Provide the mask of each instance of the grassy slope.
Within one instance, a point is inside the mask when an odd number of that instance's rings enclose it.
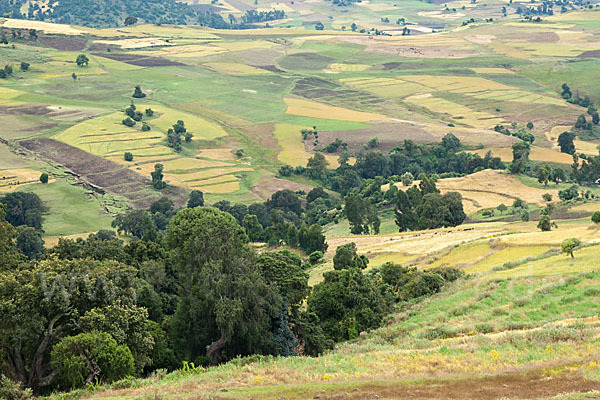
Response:
[[[181,395],[194,398],[311,398],[316,394],[333,396],[336,392],[353,389],[363,396],[386,387],[420,386],[424,383],[442,385],[449,380],[456,385],[463,379],[499,375],[498,392],[512,380],[510,373],[527,371],[538,380],[545,377],[560,377],[600,379],[598,366],[600,350],[599,290],[600,272],[587,272],[566,277],[528,278],[488,281],[475,278],[462,280],[446,287],[442,293],[411,306],[390,317],[387,326],[361,336],[358,340],[340,345],[332,352],[317,358],[296,357],[288,358],[260,357],[254,361],[235,360],[219,367],[172,374],[158,381],[152,379],[130,383],[135,388],[123,390],[115,388],[94,394],[97,399],[136,398],[158,394],[162,398],[176,398]],[[554,394],[565,393],[558,389]]]

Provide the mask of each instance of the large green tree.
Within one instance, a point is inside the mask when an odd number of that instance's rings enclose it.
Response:
[[[13,271],[0,272],[0,349],[2,349],[3,364],[7,366],[7,375],[36,391],[43,387],[53,384],[59,371],[50,367],[49,352],[51,345],[63,337],[77,332],[78,319],[87,311],[97,307],[105,307],[120,299],[124,302],[133,303],[137,282],[135,269],[115,262],[101,262],[89,260],[76,260],[72,261],[53,259],[48,259],[30,265],[25,264]]]
[[[271,322],[281,309],[281,300],[274,288],[266,283],[260,271],[256,266],[256,254],[247,245],[248,239],[244,230],[231,215],[213,208],[197,207],[182,210],[172,220],[167,228],[166,240],[168,248],[172,251],[174,264],[181,290],[179,304],[172,322],[172,331],[179,350],[184,358],[193,359],[203,355],[213,362],[240,354],[265,353],[274,353],[274,345],[270,331]]]

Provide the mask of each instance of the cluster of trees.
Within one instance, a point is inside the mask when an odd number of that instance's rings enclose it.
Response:
[[[33,199],[18,192],[0,199],[8,205],[0,207],[0,294],[0,360],[5,375],[38,393],[82,387],[97,382],[110,382],[132,375],[143,376],[158,368],[172,370],[181,366],[182,361],[192,361],[197,365],[212,365],[240,355],[269,354],[288,356],[296,354],[317,355],[338,341],[357,337],[361,332],[379,326],[395,302],[435,293],[446,282],[459,276],[456,271],[422,272],[389,264],[366,274],[361,273],[369,261],[356,253],[354,244],[338,247],[335,258],[335,270],[311,290],[301,257],[287,250],[256,252],[249,242],[247,231],[233,215],[213,207],[203,207],[203,194],[195,191],[190,197],[187,208],[177,211],[166,197],[154,203],[148,211],[134,211],[115,220],[115,226],[132,234],[136,238],[126,244],[111,231],[101,231],[84,239],[60,239],[56,246],[38,254],[37,260],[27,259],[18,244],[18,224],[41,225],[40,216],[31,210],[39,209],[40,204],[26,207]],[[287,193],[269,200],[271,210],[298,211],[298,204]],[[321,198],[318,192],[311,197]]]
[[[396,224],[401,232],[409,230],[426,229],[430,229],[455,226],[462,224],[466,217],[463,209],[462,196],[457,192],[451,192],[441,195],[437,187],[433,178],[427,177],[420,181],[419,188],[413,186],[405,191],[392,189],[394,186],[389,190],[396,192],[395,199],[396,206],[395,210],[396,220]]]
[[[303,249],[307,254],[317,251],[323,253],[327,250],[327,244],[321,226],[331,221],[323,217],[332,206],[333,200],[322,188],[314,188],[306,197],[307,206],[303,209],[299,195],[289,190],[282,190],[274,193],[268,201],[261,203],[255,203],[248,206],[241,204],[232,204],[225,200],[217,202],[212,206],[223,212],[230,214],[244,230],[250,241],[255,242],[265,242],[272,246],[285,244],[291,247]],[[113,222],[113,227],[124,233],[129,234],[140,239],[155,237],[165,230],[167,225],[176,212],[173,202],[168,197],[163,197],[152,205],[148,211],[140,210],[131,210],[117,216]],[[191,208],[204,205],[203,192],[195,190],[191,192],[191,196],[187,206]]]
[[[241,20],[242,24],[248,24],[257,23],[282,19],[286,17],[285,11],[276,9],[265,11],[258,11],[253,9],[251,10],[247,10],[245,14],[241,16]]]
[[[0,197],[0,204],[4,204],[3,216],[10,225],[15,228],[16,247],[24,256],[31,260],[36,259],[43,250],[44,242],[42,238],[43,229],[42,228],[43,217],[42,216],[46,209],[39,197],[35,193],[17,192],[13,192]],[[0,230],[0,234],[4,234],[3,230]]]
[[[495,131],[503,134],[509,136],[513,136],[518,138],[531,144],[535,141],[534,135],[524,129],[514,130],[516,131],[511,131],[506,127],[499,124],[494,127]],[[531,124],[531,128],[528,127],[528,129],[532,129],[534,124],[530,123],[527,125]]]
[[[126,126],[131,127],[135,126],[137,122],[141,122],[145,114],[147,117],[152,117],[153,113],[152,109],[149,108],[145,110],[145,113],[140,112],[132,100],[130,104],[124,111],[126,117],[122,120],[122,124]],[[144,122],[142,122],[141,131],[147,131],[151,130],[151,126]]]
[[[177,152],[181,152],[182,148],[182,135],[184,138],[185,142],[190,143],[193,137],[193,135],[185,129],[185,124],[183,120],[179,120],[174,124],[173,123],[172,128],[169,128],[167,132],[167,146],[171,148]]]

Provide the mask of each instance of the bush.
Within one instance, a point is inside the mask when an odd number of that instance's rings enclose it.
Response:
[[[143,131],[150,131],[151,129],[151,127],[147,124],[144,122],[141,129]]]
[[[33,397],[31,389],[22,389],[21,384],[18,382],[14,381],[3,375],[0,375],[0,399],[7,400],[23,400],[28,399]]]
[[[592,215],[591,219],[593,223],[600,224],[600,211],[595,211]]]
[[[133,154],[130,152],[125,152],[124,155],[124,160],[129,162],[133,161]]]
[[[44,173],[41,174],[39,178],[40,182],[44,184],[47,184],[49,180],[49,178],[48,174],[44,172]]]
[[[315,264],[322,260],[323,256],[323,253],[320,251],[313,251],[309,256],[309,260],[311,264]]]
[[[403,289],[403,293],[402,298],[414,298],[432,294],[439,292],[439,291],[444,284],[444,279],[440,274],[429,272],[424,272],[414,276],[412,279],[410,279]]]
[[[128,127],[131,127],[135,126],[136,122],[130,117],[126,117],[126,118],[122,120],[122,124]]]
[[[135,369],[133,357],[128,347],[124,345],[119,345],[111,335],[105,332],[84,333],[74,336],[66,337],[53,347],[51,353],[52,366],[59,371],[59,378],[64,388],[77,388],[98,380],[108,383],[121,379],[134,373]],[[93,365],[92,369],[87,365]]]

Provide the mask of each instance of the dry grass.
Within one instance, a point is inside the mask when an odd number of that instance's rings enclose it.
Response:
[[[514,74],[514,72],[508,69],[504,68],[471,68],[473,71],[479,74]]]
[[[38,171],[26,168],[22,168],[18,169],[9,169],[0,171],[0,192],[11,192],[21,188],[25,185],[36,183],[39,183],[40,172]],[[54,182],[53,178],[48,182]]]
[[[174,44],[166,42],[159,38],[155,38],[150,37],[146,38],[129,38],[117,40],[96,40],[93,42],[104,44],[118,46],[124,49],[135,49],[148,47],[163,46],[174,46]]]
[[[344,108],[331,106],[325,104],[312,101],[287,97],[284,100],[287,106],[286,114],[317,118],[339,120],[343,121],[362,122],[388,120],[392,119],[389,117],[381,114],[356,111]]]
[[[278,156],[278,160],[286,164],[293,166],[306,166],[308,159],[313,155],[306,151],[300,132],[305,127],[288,124],[276,124],[275,126],[274,135],[282,149]],[[329,154],[324,155],[329,164],[329,168],[335,168],[340,165],[337,160],[337,156]]]
[[[257,75],[270,74],[271,72],[263,69],[257,68],[247,65],[238,63],[228,62],[213,62],[202,64],[218,72],[230,75]]]
[[[531,149],[529,159],[535,161],[553,162],[565,164],[572,164],[572,156],[568,154],[557,151],[535,146],[532,146]],[[511,162],[513,157],[511,148],[501,148],[495,147],[493,148],[488,148],[472,151],[474,153],[478,154],[483,157],[488,151],[491,151],[493,156],[501,158],[503,162]]]
[[[5,28],[28,29],[35,29],[48,34],[77,35],[85,33],[83,30],[76,29],[69,25],[57,24],[31,20],[11,19],[5,19],[0,25]]]

